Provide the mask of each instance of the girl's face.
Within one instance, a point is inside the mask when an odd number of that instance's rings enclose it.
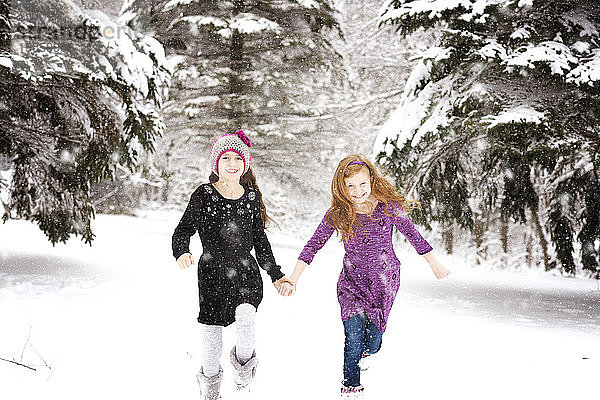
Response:
[[[368,199],[371,194],[371,185],[370,174],[363,167],[359,172],[352,176],[344,179],[344,183],[345,185],[351,200],[356,204],[360,204],[364,203]]]
[[[219,178],[224,179],[228,181],[234,181],[239,182],[244,170],[244,162],[241,156],[235,152],[229,151],[223,154],[220,158],[218,162],[218,166]]]

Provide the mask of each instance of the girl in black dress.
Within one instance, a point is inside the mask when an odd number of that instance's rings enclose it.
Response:
[[[263,297],[263,284],[258,266],[267,272],[276,288],[292,286],[275,261],[270,244],[264,230],[269,220],[253,173],[250,167],[250,141],[241,129],[234,134],[226,134],[216,139],[211,149],[210,162],[211,170],[210,183],[201,185],[193,193],[184,214],[175,230],[172,239],[173,254],[180,268],[186,268],[195,263],[189,249],[190,237],[198,232],[202,243],[203,251],[198,264],[199,312],[198,320],[202,325],[204,349],[204,357],[198,376],[202,399],[212,400],[219,398],[222,369],[219,362],[222,350],[222,328],[236,322],[238,341],[230,353],[230,359],[235,371],[234,381],[238,389],[245,389],[254,377],[257,361],[254,349],[254,319],[256,310]],[[254,247],[256,259],[249,253]]]

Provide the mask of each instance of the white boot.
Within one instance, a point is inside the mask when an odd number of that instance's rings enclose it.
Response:
[[[364,353],[359,361],[359,366],[361,370],[361,371],[365,371],[369,369],[373,364],[373,363],[378,357],[377,353],[372,354]]]
[[[251,383],[255,376],[258,361],[256,357],[256,353],[254,352],[250,360],[248,360],[245,364],[241,365],[237,358],[236,353],[235,346],[231,351],[230,356],[230,360],[234,368],[234,382],[238,390],[247,389],[248,385]]]
[[[220,385],[222,380],[223,372],[222,368],[220,366],[219,372],[216,376],[210,377],[205,376],[202,367],[197,375],[197,379],[200,387],[200,396],[201,400],[214,400],[221,399],[220,392]]]
[[[342,385],[341,392],[341,398],[344,399],[363,399],[363,393],[364,389],[362,385],[355,387]]]

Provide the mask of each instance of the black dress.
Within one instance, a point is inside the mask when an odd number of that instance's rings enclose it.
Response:
[[[244,194],[238,199],[226,199],[210,183],[199,186],[192,195],[184,214],[174,232],[172,239],[173,254],[176,259],[183,254],[189,252],[190,237],[198,231],[204,251],[198,262],[199,311],[198,321],[203,324],[227,326],[235,321],[235,309],[239,304],[248,303],[258,307],[263,297],[263,284],[258,265],[267,272],[273,282],[284,276],[274,259],[271,247],[263,228],[257,191],[244,185]],[[256,259],[249,253],[255,248]]]

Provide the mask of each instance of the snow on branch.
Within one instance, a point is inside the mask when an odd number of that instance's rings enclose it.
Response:
[[[569,73],[567,77],[567,82],[574,83],[578,85],[586,85],[593,86],[596,82],[600,81],[600,49],[596,49],[594,52],[594,56],[588,61],[580,65]]]
[[[532,69],[536,69],[536,63],[543,63],[548,64],[553,74],[564,75],[570,71],[573,65],[577,64],[578,60],[567,46],[562,43],[551,41],[546,41],[538,44],[538,45],[519,48],[513,53],[509,55],[503,63],[509,67],[522,66]]]
[[[164,49],[160,43],[152,37],[140,34],[126,27],[119,25],[108,18],[104,13],[95,10],[88,12],[89,22],[97,27],[102,34],[99,40],[108,51],[108,56],[120,59],[121,62],[115,68],[123,74],[140,79],[137,81],[128,81],[139,89],[145,88],[142,92],[147,93],[147,79],[157,79],[158,82],[164,82],[168,80],[167,74],[157,75],[154,70],[156,62],[158,68],[168,69]]]
[[[545,114],[536,110],[529,106],[522,105],[511,109],[500,112],[498,115],[488,115],[481,118],[481,122],[485,124],[489,124],[488,129],[490,129],[500,124],[505,124],[509,123],[520,122],[540,124],[545,118]]]
[[[517,0],[424,0],[404,1],[400,3],[396,0],[387,0],[381,8],[380,17],[380,22],[383,23],[395,20],[406,19],[421,14],[427,18],[433,20],[442,18],[444,13],[462,10],[467,10],[459,18],[470,22],[474,17],[480,17],[485,16],[485,9],[490,6],[498,5],[503,7],[517,3]],[[533,0],[520,0],[518,2],[519,8],[528,5]]]
[[[168,29],[170,29],[175,25],[180,22],[184,22],[188,23],[193,26],[198,26],[198,27],[206,25],[212,25],[217,28],[227,27],[228,23],[224,20],[220,18],[203,16],[201,15],[194,15],[192,16],[187,16],[179,18],[174,19],[169,25]]]
[[[415,67],[407,80],[402,101],[403,103],[408,97],[415,96],[419,89],[430,79],[432,66],[434,62],[438,62],[449,58],[453,52],[453,48],[448,48],[433,46],[421,53],[420,57],[421,59]]]
[[[246,34],[260,33],[266,31],[272,31],[277,33],[281,31],[279,24],[266,18],[260,17],[250,13],[241,13],[229,19],[225,19],[213,17],[202,16],[198,15],[181,17],[173,20],[169,26],[169,29],[180,22],[185,22],[191,25],[190,31],[194,35],[199,35],[198,27],[211,25],[219,29],[217,33],[226,38],[231,37],[232,31],[236,30],[241,33]]]
[[[155,92],[157,88],[167,86],[170,79],[170,73],[162,45],[152,37],[143,35],[112,21],[102,12],[95,10],[87,10],[73,9],[71,14],[73,19],[67,27],[51,36],[46,34],[47,27],[30,24],[29,29],[23,35],[23,40],[15,40],[22,44],[0,60],[3,66],[7,67],[24,79],[32,81],[42,81],[52,79],[53,74],[102,81],[112,80],[119,84],[128,86],[145,98],[160,102],[160,95]]]
[[[229,25],[230,29],[238,30],[239,32],[248,34],[249,33],[255,33],[265,31],[281,32],[280,26],[275,22],[265,18],[256,16],[256,15],[249,13],[244,13],[235,16],[231,21]]]
[[[479,55],[482,59],[487,60],[498,58],[502,60],[506,59],[507,51],[505,47],[494,39],[488,39],[485,45],[479,49],[475,51],[475,54]]]
[[[7,57],[0,57],[0,66],[7,67],[5,68],[11,69],[13,68],[13,64],[11,59]]]
[[[524,27],[521,27],[514,31],[510,36],[511,39],[527,39],[531,37],[531,33],[528,28]]]
[[[164,5],[163,9],[164,11],[168,11],[176,8],[183,5],[188,5],[192,3],[197,2],[197,0],[172,0],[170,1]]]
[[[405,96],[397,109],[393,111],[381,128],[375,140],[373,155],[384,153],[389,157],[395,148],[402,148],[409,140],[413,146],[427,133],[435,133],[441,128],[450,125],[449,113],[452,108],[451,100],[453,96],[452,91],[453,79],[448,77],[436,82],[430,82],[416,95]]]
[[[307,8],[319,9],[319,5],[316,1],[312,0],[297,0],[297,1],[302,7]]]
[[[566,23],[579,28],[579,37],[598,37],[600,34],[593,23],[589,20],[587,16],[585,10],[579,13],[572,11],[567,14],[563,14],[561,17]]]

